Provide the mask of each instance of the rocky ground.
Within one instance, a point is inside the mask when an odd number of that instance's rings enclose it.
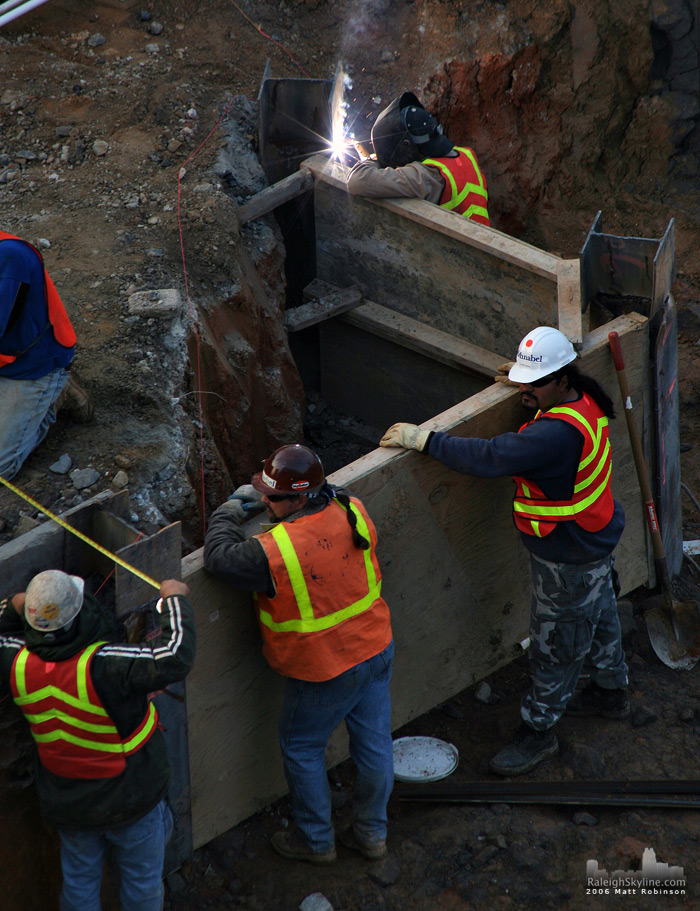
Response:
[[[340,60],[352,77],[358,131],[401,90],[413,89],[437,111],[452,137],[469,137],[488,176],[494,226],[564,256],[577,255],[599,209],[606,229],[617,234],[660,238],[672,217],[676,227],[682,462],[685,538],[700,538],[700,447],[697,428],[700,405],[700,207],[698,203],[697,91],[697,23],[684,0],[653,9],[643,0],[624,0],[610,9],[581,2],[426,0],[293,0],[259,3],[183,0],[52,0],[0,30],[0,196],[3,228],[37,244],[73,318],[79,340],[75,366],[97,402],[94,422],[79,426],[63,415],[16,479],[21,490],[57,513],[106,488],[128,485],[135,526],[146,532],[181,518],[188,550],[200,545],[205,514],[246,477],[274,442],[306,431],[308,441],[325,453],[329,472],[368,447],[350,416],[334,415],[310,393],[305,401],[280,325],[284,304],[283,237],[271,218],[239,227],[237,206],[266,184],[256,159],[256,97],[268,57],[273,75],[331,79]],[[214,841],[169,879],[166,908],[296,909],[306,895],[319,890],[338,909],[605,908],[627,900],[627,907],[695,908],[700,888],[698,811],[624,808],[418,805],[400,799],[398,790],[391,803],[390,860],[376,866],[342,852],[331,870],[293,865],[272,855],[267,838],[289,815],[285,800]],[[639,592],[627,617],[634,714],[629,723],[562,721],[562,754],[528,777],[536,780],[695,778],[698,753],[697,672],[672,672],[655,659],[648,646]],[[513,730],[527,669],[519,662],[488,680],[498,700],[484,705],[469,690],[415,722],[404,733],[433,734],[457,745],[462,761],[452,780],[489,780],[484,763]],[[685,897],[613,897],[587,894],[584,864],[592,857],[608,869],[635,869],[647,844],[663,862],[684,866],[689,884]],[[41,519],[36,508],[0,490],[0,543],[21,533]],[[241,339],[226,351],[235,379],[224,389],[209,352],[229,346],[232,326]],[[331,772],[340,804],[350,788],[350,769]],[[181,295],[178,310],[159,305],[165,288]],[[70,457],[68,474],[51,470],[62,454]],[[221,301],[235,314],[231,326],[221,318]]]

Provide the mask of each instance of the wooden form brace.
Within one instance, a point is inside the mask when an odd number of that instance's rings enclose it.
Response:
[[[384,593],[391,610],[396,647],[395,669],[392,684],[392,728],[399,727],[514,659],[527,632],[530,596],[528,559],[511,518],[512,480],[486,480],[459,475],[420,453],[378,449],[333,474],[330,481],[349,488],[363,500],[377,526]],[[188,718],[194,847],[202,845],[286,792],[277,738],[277,723],[284,681],[264,663],[251,596],[212,577],[203,569],[201,549],[183,559],[183,579],[189,584],[197,615],[198,657],[188,681]],[[647,581],[644,517],[624,421],[612,421],[613,493],[624,506],[628,524],[616,553],[624,592]],[[457,435],[489,437],[518,427],[523,420],[517,393],[512,387],[495,384],[424,423],[425,428],[447,430]],[[596,377],[609,391],[615,388],[615,375],[608,349],[606,332],[615,328],[623,341],[633,392],[640,403],[646,381],[647,319],[631,313],[586,336],[582,348],[582,370]],[[337,731],[327,753],[331,767],[348,754],[342,733]]]

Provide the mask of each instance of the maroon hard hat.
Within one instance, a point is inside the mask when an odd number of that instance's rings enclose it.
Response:
[[[251,480],[253,487],[260,492],[269,495],[297,495],[318,493],[325,480],[325,473],[320,459],[311,449],[299,444],[288,444],[279,448],[265,460],[262,471],[255,474]]]

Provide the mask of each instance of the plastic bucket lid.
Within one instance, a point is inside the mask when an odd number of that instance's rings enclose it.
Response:
[[[394,778],[399,781],[412,782],[423,782],[440,780],[450,775],[458,765],[459,757],[458,750],[454,745],[433,737],[415,736],[399,738],[393,742]]]

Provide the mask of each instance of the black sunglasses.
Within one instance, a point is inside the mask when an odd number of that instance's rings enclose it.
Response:
[[[558,378],[553,374],[551,374],[536,380],[532,381],[526,384],[534,388],[540,388],[555,382]]]
[[[279,502],[286,500],[292,499],[298,495],[292,494],[281,494],[277,495],[271,494],[265,494],[267,500],[274,503]]]

